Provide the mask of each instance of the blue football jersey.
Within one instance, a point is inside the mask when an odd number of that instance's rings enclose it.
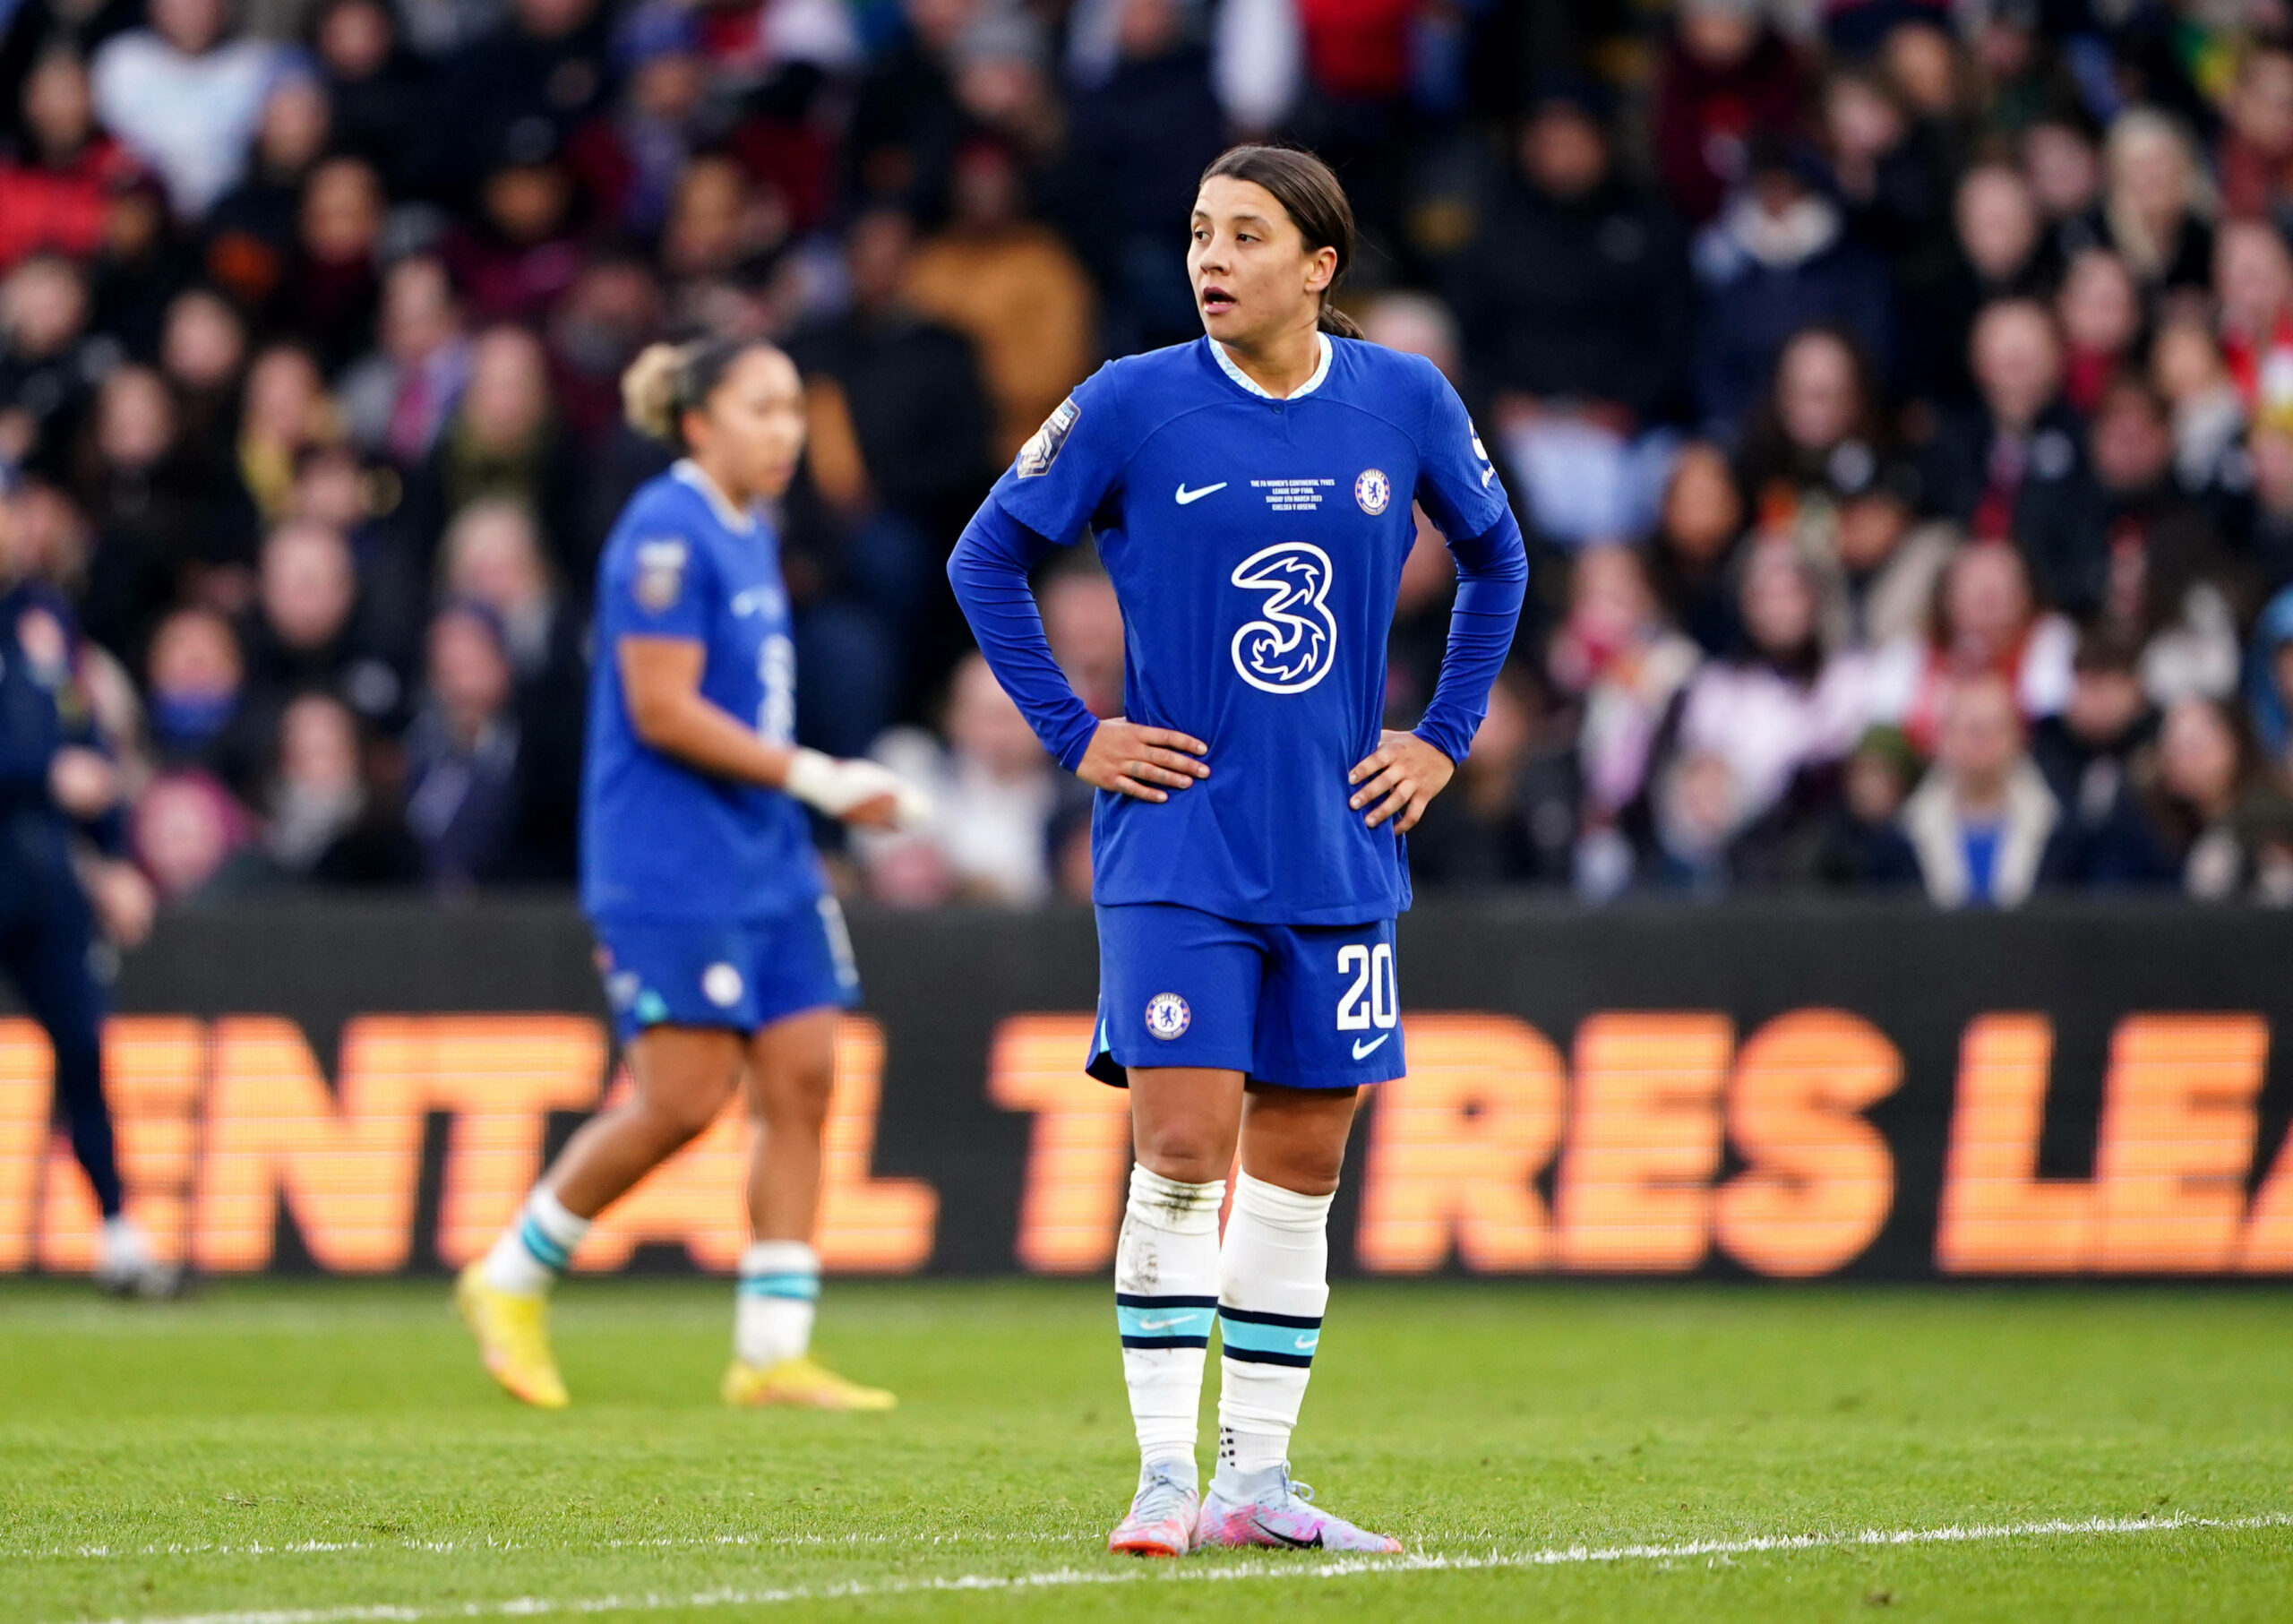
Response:
[[[1287,400],[1268,398],[1208,339],[1108,364],[1062,404],[995,486],[993,500],[1018,524],[1064,545],[1091,528],[1121,605],[1126,630],[1125,711],[1131,721],[1183,731],[1207,743],[1211,777],[1155,804],[1103,791],[1094,818],[1095,899],[1102,904],[1178,903],[1245,922],[1299,924],[1353,924],[1387,916],[1408,906],[1409,888],[1402,841],[1388,823],[1372,831],[1349,805],[1349,769],[1378,746],[1384,708],[1387,643],[1404,563],[1413,541],[1413,498],[1451,538],[1480,537],[1506,517],[1505,493],[1457,396],[1430,361],[1361,341],[1327,339],[1320,369]]]
[[[582,905],[593,919],[738,921],[780,914],[823,894],[824,877],[803,807],[784,793],[707,776],[648,746],[638,737],[629,717],[616,650],[623,636],[695,640],[706,649],[700,695],[777,744],[793,739],[795,671],[789,609],[774,531],[760,513],[740,513],[691,463],[683,461],[635,493],[605,545],[599,568],[581,832]]]

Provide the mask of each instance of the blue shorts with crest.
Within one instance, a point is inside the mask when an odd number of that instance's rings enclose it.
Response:
[[[1394,1079],[1405,1072],[1399,1018],[1394,919],[1334,926],[1250,924],[1169,903],[1097,907],[1102,986],[1088,1071],[1101,1081],[1122,1087],[1129,1067],[1196,1067],[1239,1070],[1253,1081],[1310,1089],[1347,1087]]]

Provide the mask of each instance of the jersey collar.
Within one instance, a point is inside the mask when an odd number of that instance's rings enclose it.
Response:
[[[671,471],[675,478],[703,495],[717,519],[727,529],[738,534],[746,534],[755,529],[755,516],[736,507],[710,477],[690,458],[677,460]]]
[[[1249,376],[1233,360],[1216,339],[1206,338],[1211,351],[1220,367],[1229,378],[1250,393],[1262,399],[1276,399]],[[1319,353],[1317,367],[1309,378],[1286,398],[1292,401],[1314,392],[1327,378],[1331,363],[1334,349],[1327,334],[1317,331]]]

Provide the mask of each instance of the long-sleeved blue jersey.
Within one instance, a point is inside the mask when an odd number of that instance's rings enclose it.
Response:
[[[1463,578],[1444,675],[1418,733],[1456,760],[1467,751],[1517,621],[1527,574],[1522,540],[1491,465],[1455,391],[1425,359],[1352,339],[1325,339],[1321,368],[1288,399],[1269,398],[1208,339],[1112,363],[1078,388],[1019,454],[960,542],[949,572],[996,674],[1063,765],[1077,765],[1095,726],[1051,661],[1024,574],[1049,544],[1071,544],[1090,526],[1124,612],[1128,719],[1187,733],[1207,743],[1211,777],[1155,803],[1103,792],[1094,819],[1095,899],[1103,904],[1175,902],[1233,920],[1281,924],[1346,924],[1390,916],[1408,905],[1404,847],[1389,822],[1372,830],[1349,804],[1349,769],[1378,747],[1385,703],[1387,641],[1419,502],[1451,542]]]
[[[26,580],[0,593],[0,884],[73,883],[70,852],[74,833],[85,832],[105,849],[116,850],[121,843],[123,822],[116,812],[83,827],[55,803],[50,791],[51,767],[57,752],[70,745],[93,745],[97,741],[94,722],[74,675],[80,648],[77,626],[64,600],[44,583]]]

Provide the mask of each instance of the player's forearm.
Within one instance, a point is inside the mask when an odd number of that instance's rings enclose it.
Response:
[[[1453,546],[1460,573],[1447,642],[1436,690],[1414,733],[1455,761],[1463,761],[1486,711],[1489,693],[1509,653],[1524,599],[1528,574],[1524,544],[1516,522],[1508,511],[1500,523],[1481,536]]]
[[[645,744],[701,773],[735,782],[771,788],[783,786],[794,752],[791,747],[772,743],[696,692],[687,692],[661,700],[631,715],[635,729]]]
[[[1028,580],[1029,569],[1052,545],[1009,519],[991,498],[974,517],[950,556],[947,570],[952,588],[991,669],[1048,751],[1069,771],[1080,761],[1099,723],[1078,696],[1052,655]]]

